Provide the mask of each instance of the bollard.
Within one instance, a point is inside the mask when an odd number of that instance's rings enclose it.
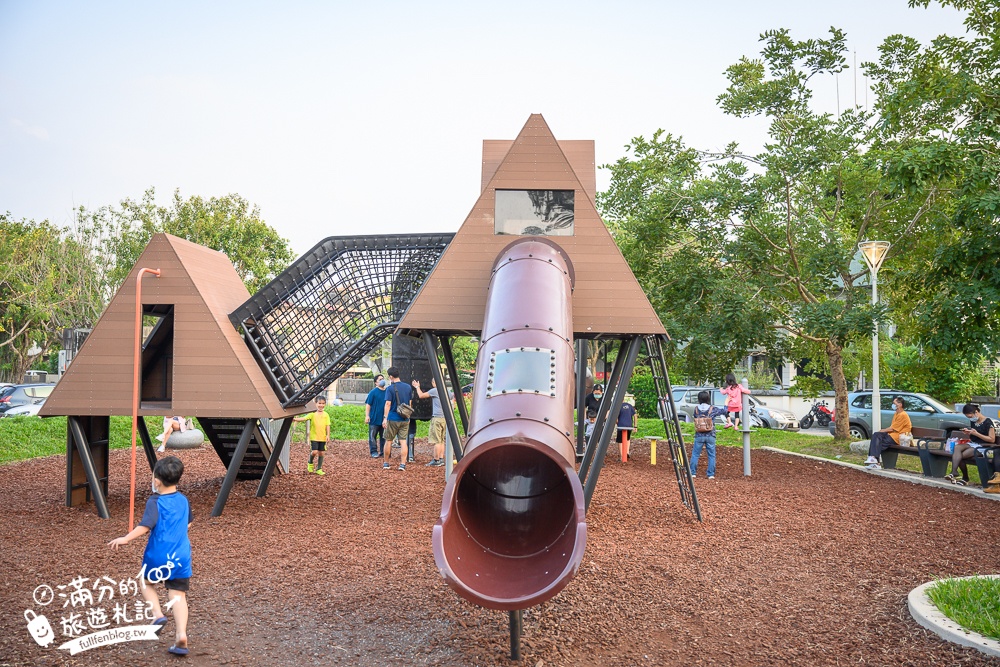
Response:
[[[749,409],[749,401],[748,394],[743,393],[741,399],[741,416],[742,434],[743,456],[743,474],[748,477],[751,476],[750,437],[751,431],[749,421],[750,414]],[[748,382],[747,378],[742,378],[742,385],[748,389]]]
[[[650,459],[651,465],[656,466],[656,451],[657,439],[651,439],[650,446]]]

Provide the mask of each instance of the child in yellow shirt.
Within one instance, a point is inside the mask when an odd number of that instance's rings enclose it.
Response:
[[[325,409],[327,400],[323,397],[316,397],[316,411],[304,417],[295,417],[293,421],[298,422],[310,421],[309,435],[311,448],[309,460],[307,466],[307,472],[326,475],[322,469],[325,449],[330,437],[330,418]],[[314,467],[314,456],[317,460]]]

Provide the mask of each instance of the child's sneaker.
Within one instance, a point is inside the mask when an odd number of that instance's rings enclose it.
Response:
[[[314,473],[321,476],[325,475],[325,471],[321,469],[316,469]]]
[[[710,480],[714,480],[715,478],[715,476],[713,475],[709,475],[707,479]]]
[[[398,470],[403,471],[407,470],[406,469],[406,465],[402,463],[401,463],[398,468]]]
[[[383,465],[383,470],[389,470],[390,468],[390,464],[387,462],[386,461]]]
[[[314,471],[314,464],[310,462],[310,463],[307,464],[307,472],[309,473],[313,473]]]

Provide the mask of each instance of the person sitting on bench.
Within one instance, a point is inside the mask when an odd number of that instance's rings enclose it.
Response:
[[[865,463],[866,467],[872,469],[880,469],[879,457],[884,450],[893,445],[898,445],[900,434],[911,432],[912,425],[909,416],[903,409],[903,400],[902,396],[895,396],[892,402],[895,412],[890,426],[873,434],[870,443],[868,458]]]
[[[963,414],[972,421],[970,427],[962,429],[962,433],[970,439],[969,443],[961,442],[956,444],[952,456],[952,472],[945,477],[952,482],[963,486],[968,484],[969,478],[966,460],[974,458],[977,449],[982,449],[988,446],[995,446],[997,442],[996,432],[992,420],[982,415],[979,404],[969,403],[963,406]],[[961,472],[961,478],[957,477],[959,468]],[[984,485],[990,480],[980,480]]]

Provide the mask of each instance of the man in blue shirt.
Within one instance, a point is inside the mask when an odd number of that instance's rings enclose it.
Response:
[[[378,458],[382,456],[385,444],[385,438],[383,422],[384,417],[385,393],[386,382],[383,374],[377,374],[375,378],[375,387],[369,392],[365,402],[365,423],[369,425],[369,448],[371,458]]]
[[[397,408],[402,404],[410,404],[413,392],[409,385],[400,381],[398,369],[391,367],[387,371],[390,384],[386,391],[383,424],[385,428],[385,439],[389,444],[398,437],[400,441],[401,458],[398,470],[405,471],[408,451],[407,438],[410,420],[398,413]],[[384,458],[383,469],[390,469],[391,446],[384,447]]]

